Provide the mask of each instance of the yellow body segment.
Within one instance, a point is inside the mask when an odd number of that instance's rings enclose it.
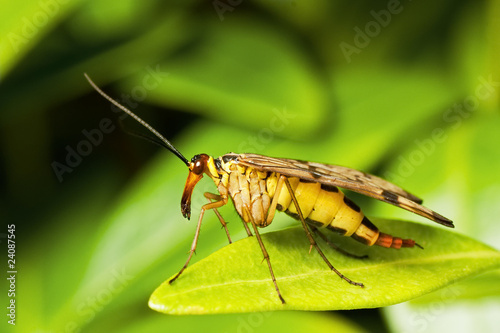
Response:
[[[309,216],[309,219],[321,222],[325,226],[329,224],[335,217],[339,209],[343,203],[343,192],[334,192],[323,190],[321,190],[318,195],[316,200],[315,207]]]
[[[319,193],[321,190],[321,186],[319,183],[299,182],[297,186],[294,191],[295,196],[299,204],[300,210],[304,217],[309,216],[315,206]],[[288,211],[294,214],[298,214],[296,206],[292,204],[288,207]],[[289,191],[282,191],[285,192]]]
[[[286,188],[287,187],[283,187],[281,191],[281,193],[277,194],[275,192],[275,195],[279,195],[278,204],[278,210],[283,211],[287,209],[292,201],[292,200],[291,196]],[[299,183],[299,178],[293,177],[287,179],[289,180],[292,189],[295,191]]]
[[[367,245],[371,246],[375,244],[379,237],[380,232],[377,228],[373,229],[373,224],[369,223],[368,224],[362,223],[361,222],[359,226],[356,230],[353,236],[356,239]]]
[[[351,207],[344,203],[340,207],[334,220],[328,225],[340,231],[345,231],[344,236],[351,236],[358,228],[360,226],[364,216],[363,212],[353,210]]]

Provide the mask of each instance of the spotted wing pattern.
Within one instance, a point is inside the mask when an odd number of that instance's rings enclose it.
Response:
[[[224,156],[233,159],[238,160],[239,164],[265,171],[278,173],[283,175],[321,183],[326,185],[335,186],[354,191],[380,200],[402,208],[448,227],[454,227],[453,222],[445,217],[421,205],[422,200],[397,186],[381,178],[350,168],[339,166],[298,160],[277,158],[254,154],[235,154],[231,153]]]

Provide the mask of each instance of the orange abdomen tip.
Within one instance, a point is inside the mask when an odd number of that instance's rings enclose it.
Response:
[[[402,247],[412,247],[416,246],[422,248],[422,247],[413,240],[411,239],[403,239],[398,237],[394,237],[388,234],[387,234],[380,232],[377,240],[374,244],[382,247],[399,249]]]

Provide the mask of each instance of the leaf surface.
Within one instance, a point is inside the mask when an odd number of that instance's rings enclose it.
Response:
[[[253,237],[243,239],[223,248],[188,268],[179,279],[171,285],[166,281],[152,294],[149,304],[155,310],[171,314],[195,314],[228,313],[279,310],[336,310],[380,307],[403,302],[441,288],[463,278],[500,266],[500,252],[474,240],[450,231],[424,225],[393,220],[380,220],[375,220],[381,230],[403,237],[410,237],[418,241],[426,250],[416,248],[396,250],[359,245],[349,238],[334,239],[336,243],[350,252],[369,255],[369,259],[356,259],[343,256],[320,241],[320,245],[329,259],[338,270],[354,281],[364,283],[365,288],[349,285],[330,270],[314,250],[309,253],[309,245],[301,226],[264,234],[263,239],[270,256],[276,278],[286,304],[282,305],[278,299],[257,241]]]

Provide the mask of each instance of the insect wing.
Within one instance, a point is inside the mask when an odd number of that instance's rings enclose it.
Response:
[[[353,169],[345,167],[312,162],[288,159],[275,158],[254,154],[240,154],[232,158],[237,158],[238,162],[243,165],[265,171],[275,172],[290,177],[294,177],[327,185],[336,186],[366,195],[402,208],[427,218],[440,224],[450,227],[454,227],[452,221],[441,215],[421,205],[422,200],[397,186],[381,178]]]

